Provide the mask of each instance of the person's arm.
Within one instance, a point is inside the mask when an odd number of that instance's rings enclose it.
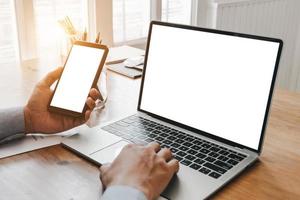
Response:
[[[53,93],[51,86],[59,77],[62,72],[62,68],[61,67],[47,74],[36,86],[26,106],[24,107],[4,109],[0,110],[0,144],[18,138],[22,137],[28,133],[44,133],[48,134],[62,132],[85,123],[90,117],[91,113],[95,106],[95,102],[100,96],[99,91],[94,88],[90,89],[89,95],[86,101],[86,104],[88,107],[83,117],[72,117],[63,115],[57,113],[49,112],[48,108],[48,104]]]
[[[117,186],[110,186],[110,187],[106,189],[104,193],[100,199],[103,200],[120,200],[118,199],[127,200],[147,200],[147,199],[144,193],[137,189],[129,186],[119,185],[115,185]]]
[[[24,120],[23,107],[15,107],[17,108],[1,109],[0,110],[0,144],[7,142],[11,140],[23,137],[25,134],[25,127]]]

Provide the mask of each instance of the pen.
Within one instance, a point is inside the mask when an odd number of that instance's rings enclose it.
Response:
[[[85,30],[83,34],[82,40],[85,41],[87,40],[87,29],[85,27]]]
[[[100,39],[100,32],[98,32],[95,42],[96,43],[98,43]]]
[[[72,34],[76,34],[75,28],[74,27],[69,17],[67,15],[65,18],[65,22],[67,26],[71,33]]]

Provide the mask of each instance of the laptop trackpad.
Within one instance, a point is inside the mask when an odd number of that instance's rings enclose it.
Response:
[[[123,140],[120,141],[109,146],[103,149],[98,151],[91,154],[90,155],[89,157],[98,162],[102,164],[109,163],[111,163],[118,155],[121,152],[122,148],[128,144],[130,144],[129,143]]]

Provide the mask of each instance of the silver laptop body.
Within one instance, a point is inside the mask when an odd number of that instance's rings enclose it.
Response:
[[[256,161],[261,153],[264,135],[280,56],[283,43],[278,39],[207,29],[197,27],[153,21],[150,25],[143,75],[140,92],[137,113],[127,117],[114,120],[94,128],[82,127],[79,134],[65,139],[62,144],[73,151],[95,163],[100,164],[111,162],[127,143],[138,143],[145,144],[152,141],[157,141],[164,147],[168,147],[172,149],[174,156],[180,160],[180,169],[162,195],[169,199],[205,199],[209,197]]]

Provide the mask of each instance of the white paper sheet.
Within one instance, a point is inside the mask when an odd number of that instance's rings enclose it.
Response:
[[[4,144],[0,145],[0,158],[3,158],[23,153],[55,145],[60,144],[62,139],[65,137],[73,135],[77,133],[78,131],[78,127],[67,131],[63,132],[53,135],[40,134],[28,135],[22,139],[17,140]]]

